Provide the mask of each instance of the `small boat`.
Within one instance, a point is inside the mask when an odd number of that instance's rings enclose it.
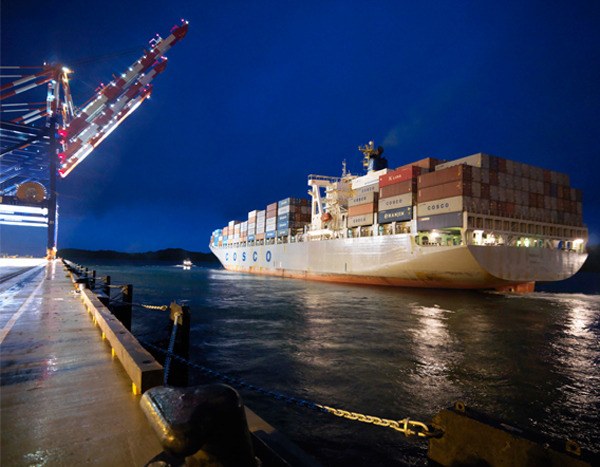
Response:
[[[188,270],[192,268],[193,264],[191,260],[189,259],[185,259],[183,262],[183,268],[184,270]]]

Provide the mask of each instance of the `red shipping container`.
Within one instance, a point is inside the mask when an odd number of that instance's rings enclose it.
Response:
[[[380,187],[379,196],[380,199],[399,195],[409,193],[416,193],[416,189],[417,185],[416,183],[416,179],[408,180],[383,187]]]
[[[416,166],[420,167],[424,169],[433,170],[438,164],[442,162],[438,159],[434,158],[425,158],[418,161],[411,163],[410,165]]]
[[[421,174],[421,167],[412,165],[408,166],[404,166],[386,174],[379,177],[379,188],[386,186],[415,178]]]
[[[543,181],[546,183],[548,183],[552,181],[551,178],[551,171],[547,169],[543,169]]]
[[[502,173],[506,173],[507,160],[503,158],[498,158],[498,169],[497,167],[498,172]]]
[[[445,184],[454,181],[472,181],[472,167],[461,163],[461,165],[452,166],[441,170],[421,175],[418,178],[418,183],[419,189]]]

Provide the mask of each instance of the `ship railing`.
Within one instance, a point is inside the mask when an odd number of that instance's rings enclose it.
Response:
[[[308,176],[308,180],[310,181],[314,180],[319,181],[324,181],[332,183],[336,183],[341,181],[341,177],[326,176],[315,174],[309,174]]]

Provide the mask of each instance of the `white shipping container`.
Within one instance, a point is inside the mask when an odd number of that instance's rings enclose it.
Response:
[[[348,227],[354,227],[361,226],[372,225],[374,220],[374,214],[366,214],[364,215],[352,216],[347,218],[347,223]]]
[[[364,187],[379,183],[379,177],[388,173],[391,170],[387,169],[382,169],[378,171],[374,171],[360,177],[358,177],[352,180],[352,189],[355,190]]]
[[[278,214],[288,214],[290,211],[290,205],[288,204],[284,206],[278,208]]]
[[[350,207],[364,204],[373,203],[377,196],[378,196],[377,192],[372,191],[362,194],[353,197],[348,200],[348,206]]]
[[[266,221],[265,227],[267,231],[276,230],[277,222],[277,218],[275,217],[271,217],[273,218],[267,218]]]
[[[440,164],[435,167],[436,171],[442,170],[446,168],[462,164],[473,166],[485,169],[489,169],[489,162],[490,156],[484,153],[478,153],[458,159]]]
[[[456,212],[459,212],[463,210],[463,196],[456,196],[449,198],[421,203],[417,204],[417,215],[418,217]]]
[[[240,232],[242,233],[246,233],[248,229],[248,223],[249,222],[245,221],[241,223]]]
[[[407,193],[387,198],[381,199],[378,202],[378,210],[381,211],[404,207],[412,205],[413,201],[413,193]]]
[[[371,192],[379,192],[379,185],[378,183],[374,183],[357,189],[354,194],[356,196],[364,194]]]
[[[258,211],[257,210],[253,210],[253,211],[248,212],[248,219],[251,219],[256,217]]]

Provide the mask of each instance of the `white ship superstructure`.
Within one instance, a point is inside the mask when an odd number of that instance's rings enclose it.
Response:
[[[490,289],[527,292],[533,290],[535,281],[556,281],[571,277],[580,269],[586,258],[587,231],[582,222],[581,192],[571,187],[567,175],[481,153],[448,162],[428,158],[389,171],[379,149],[371,143],[359,149],[364,153],[368,174],[359,177],[344,173],[339,177],[308,175],[311,199],[287,198],[249,213],[247,222],[232,221],[224,228],[213,232],[210,248],[227,270],[324,281],[416,287]]]

